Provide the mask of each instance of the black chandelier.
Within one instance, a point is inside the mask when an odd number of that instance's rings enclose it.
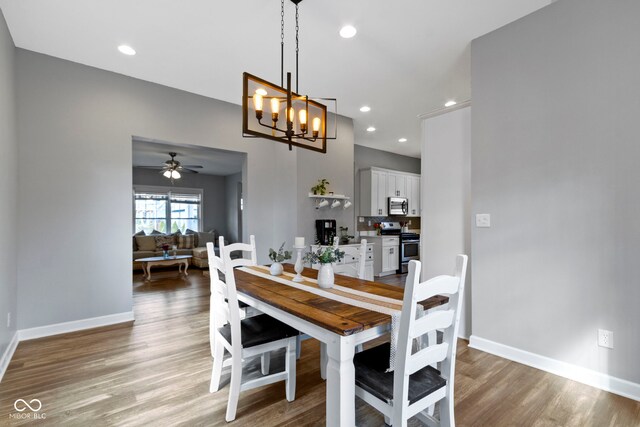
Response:
[[[281,80],[280,86],[262,79],[247,72],[243,73],[243,98],[242,102],[243,122],[243,137],[261,137],[281,142],[289,145],[290,150],[295,146],[326,153],[326,139],[337,139],[336,131],[332,137],[327,137],[327,106],[317,100],[333,102],[337,111],[337,100],[333,98],[319,98],[311,99],[306,95],[299,95],[298,90],[299,23],[299,16],[298,5],[303,0],[290,0],[295,4],[296,14],[296,91],[292,92],[290,71],[286,73],[286,87],[284,83],[284,0],[281,0]],[[264,106],[266,102],[270,106],[270,116],[265,118]]]

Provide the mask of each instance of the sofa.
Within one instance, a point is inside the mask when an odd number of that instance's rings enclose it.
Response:
[[[176,247],[175,251],[176,255],[191,255],[190,264],[200,268],[208,268],[208,255],[206,245],[209,242],[214,242],[216,254],[219,254],[218,249],[218,235],[216,231],[206,232],[198,232],[187,229],[184,234],[179,231],[175,233],[167,235],[155,230],[148,235],[141,231],[133,235],[133,270],[137,270],[142,269],[142,263],[136,261],[137,259],[158,256],[162,256],[163,252],[162,245],[168,244],[170,254],[174,253],[173,247]]]

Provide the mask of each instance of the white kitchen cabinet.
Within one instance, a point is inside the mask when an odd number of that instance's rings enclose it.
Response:
[[[420,199],[420,176],[411,175],[407,177],[407,194],[408,202],[409,206],[408,217],[417,217],[421,216]]]
[[[352,276],[355,271],[354,264],[357,264],[358,259],[352,256],[345,256],[343,259],[333,265],[334,274],[344,274]],[[374,277],[374,256],[373,243],[367,242],[366,251],[367,253],[365,257],[365,280],[373,281]],[[338,249],[345,246],[355,247],[359,252],[360,244],[349,244],[347,245],[339,245]],[[315,252],[322,246],[314,245],[310,247],[312,251]],[[320,269],[320,264],[312,264],[312,268],[316,269]]]
[[[391,274],[395,274],[399,267],[399,237],[395,236],[366,236],[367,241],[375,242],[373,250],[374,257],[373,270],[374,275],[379,277]]]
[[[402,173],[388,172],[387,175],[387,197],[408,197],[407,188],[407,180],[408,176]]]
[[[360,216],[387,216],[387,171],[372,169],[360,170]]]

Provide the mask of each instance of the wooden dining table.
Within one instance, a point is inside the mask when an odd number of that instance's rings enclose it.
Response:
[[[281,283],[264,276],[259,276],[237,269],[234,273],[239,300],[279,320],[320,341],[323,347],[321,365],[326,376],[326,426],[355,426],[355,371],[353,360],[356,346],[381,336],[390,331],[392,316],[341,302]],[[335,284],[355,290],[402,301],[404,289],[394,286],[335,274]],[[448,302],[448,298],[444,296],[436,296],[419,303],[427,310],[436,308]],[[318,271],[310,268],[305,268],[302,276],[316,280]],[[284,267],[285,272],[294,273],[293,266],[287,263]]]

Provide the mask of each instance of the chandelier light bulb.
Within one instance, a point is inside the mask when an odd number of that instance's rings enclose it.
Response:
[[[315,117],[312,123],[314,133],[315,132],[319,132],[321,123],[321,119],[319,117]]]
[[[271,104],[272,117],[272,121],[277,122],[278,120],[280,106],[280,102],[278,98],[277,97],[273,97],[270,102]]]
[[[255,93],[264,97],[265,96],[267,96],[267,91],[263,88],[260,88],[256,89]]]
[[[295,118],[295,111],[293,107],[292,106],[289,110],[288,119],[289,122],[293,123]]]
[[[258,112],[262,112],[263,108],[263,96],[259,94],[256,92],[253,97],[254,107],[255,111]]]

